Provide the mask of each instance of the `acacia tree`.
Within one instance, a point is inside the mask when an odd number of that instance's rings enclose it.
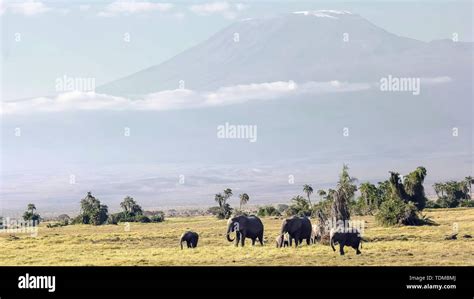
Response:
[[[92,195],[89,191],[85,198],[81,200],[81,213],[80,217],[82,218],[82,223],[87,224],[100,225],[106,223],[108,216],[108,208],[106,205],[102,205],[99,200]]]
[[[23,219],[26,221],[32,221],[34,226],[38,224],[39,224],[40,219],[40,215],[36,213],[36,209],[35,205],[30,203],[30,204],[27,205],[27,209],[24,213],[23,215]]]
[[[144,214],[143,213],[143,211],[141,207],[132,197],[128,196],[124,198],[124,199],[120,204],[121,207],[123,212],[128,215],[132,216],[136,216]]]

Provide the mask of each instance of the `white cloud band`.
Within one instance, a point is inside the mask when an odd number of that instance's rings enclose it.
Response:
[[[42,112],[55,112],[81,110],[121,110],[156,111],[201,108],[238,104],[250,101],[269,100],[280,98],[286,96],[292,96],[308,94],[339,92],[346,92],[369,89],[371,84],[361,83],[348,83],[336,81],[324,82],[307,82],[299,85],[293,82],[278,81],[267,83],[260,83],[223,87],[211,92],[200,92],[186,89],[168,90],[148,94],[139,99],[131,99],[92,92],[81,92],[77,91],[62,93],[54,97],[42,97],[19,101],[11,101],[2,103],[0,114],[16,114]]]

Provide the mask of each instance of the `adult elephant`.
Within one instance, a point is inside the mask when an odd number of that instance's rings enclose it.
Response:
[[[292,247],[292,241],[294,240],[296,248],[304,240],[306,240],[307,245],[311,245],[312,227],[310,220],[306,217],[300,217],[294,216],[293,218],[285,219],[282,224],[280,237],[282,241],[287,232],[289,236],[289,246]],[[283,242],[279,243],[282,244]]]
[[[254,216],[238,216],[228,220],[227,227],[227,232],[226,236],[228,241],[231,242],[235,241],[235,245],[238,246],[240,242],[242,247],[245,245],[245,239],[249,237],[252,241],[252,245],[254,245],[257,238],[263,247],[263,241],[264,227],[262,221],[258,217]],[[232,232],[236,232],[236,236],[233,240],[230,236]]]

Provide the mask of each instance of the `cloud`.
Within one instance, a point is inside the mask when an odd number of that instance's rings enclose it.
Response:
[[[185,89],[167,90],[148,94],[138,99],[131,99],[92,92],[82,92],[76,91],[63,93],[53,97],[42,97],[25,100],[4,102],[0,107],[0,114],[16,114],[42,112],[82,111],[99,110],[108,110],[119,111],[123,110],[148,111],[157,111],[213,107],[239,104],[251,101],[266,101],[291,96],[339,92],[349,92],[370,89],[372,85],[364,83],[351,83],[335,81],[325,82],[308,82],[301,84],[283,81],[277,81],[268,83],[258,83],[223,87],[213,91],[201,92]]]
[[[99,12],[99,16],[109,17],[111,16],[137,14],[141,13],[154,12],[164,12],[168,11],[173,8],[174,5],[170,3],[159,3],[142,1],[118,0],[107,5],[103,11]]]
[[[19,14],[27,16],[31,16],[41,14],[52,10],[53,9],[47,6],[42,2],[33,0],[21,2],[15,3],[10,3],[6,4],[2,1],[0,4],[0,13],[3,14],[3,12],[8,10],[15,14]]]
[[[208,3],[192,5],[188,8],[197,15],[204,16],[214,15],[216,14],[221,15],[229,19],[234,19],[237,15],[237,13],[245,9],[247,6],[241,3],[231,4],[227,2],[212,2]]]

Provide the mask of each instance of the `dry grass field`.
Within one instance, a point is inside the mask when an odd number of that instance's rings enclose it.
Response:
[[[124,224],[99,226],[75,225],[53,228],[47,228],[44,223],[39,228],[38,236],[34,237],[24,234],[0,234],[0,265],[58,265],[62,266],[83,265],[128,265],[147,266],[196,265],[213,265],[278,266],[282,265],[343,266],[358,266],[375,265],[379,266],[400,265],[426,266],[445,265],[474,265],[474,239],[461,238],[464,234],[474,235],[474,208],[428,210],[423,212],[439,225],[433,226],[406,227],[381,227],[376,224],[373,217],[361,217],[367,222],[364,237],[368,241],[363,243],[362,254],[357,256],[352,248],[346,248],[346,256],[340,256],[328,246],[318,244],[309,246],[305,245],[298,248],[275,248],[274,239],[278,235],[281,219],[263,218],[266,244],[262,247],[258,245],[252,247],[249,241],[244,248],[234,246],[225,239],[226,221],[207,217],[179,218],[168,218],[164,223],[146,224],[131,223],[128,232]],[[196,231],[200,234],[199,248],[179,250],[178,240],[182,232],[189,229]],[[458,240],[444,240],[445,236],[452,233],[453,223],[457,223],[459,230]]]

